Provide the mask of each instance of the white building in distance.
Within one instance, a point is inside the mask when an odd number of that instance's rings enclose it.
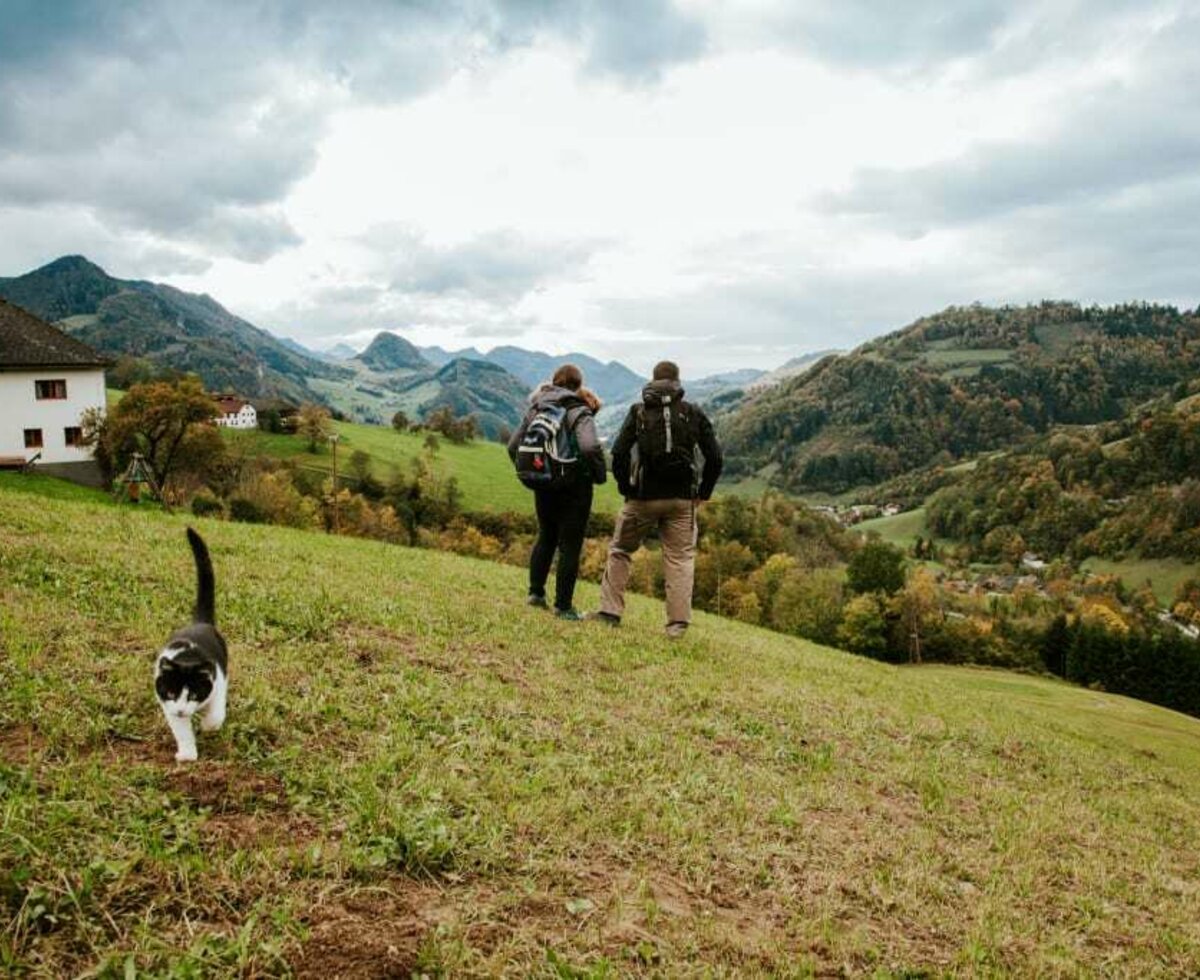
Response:
[[[0,299],[0,459],[9,465],[37,459],[38,465],[61,475],[82,477],[92,483],[95,476],[71,470],[97,471],[91,452],[81,445],[81,417],[88,408],[106,409],[105,367],[108,361],[94,350],[19,307]]]
[[[218,426],[240,429],[252,429],[257,427],[257,415],[255,407],[244,399],[231,395],[222,395],[215,398],[219,413],[214,420]]]

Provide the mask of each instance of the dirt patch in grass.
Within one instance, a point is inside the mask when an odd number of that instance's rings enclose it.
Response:
[[[27,765],[44,750],[47,744],[47,739],[30,724],[22,724],[0,729],[0,758],[3,762],[18,765]]]
[[[318,900],[302,918],[310,933],[291,962],[296,978],[362,980],[408,977],[416,971],[425,937],[443,920],[443,895],[436,887],[399,879],[381,886],[327,895]]]
[[[380,663],[386,663],[396,659],[411,660],[420,646],[417,640],[410,636],[397,633],[384,627],[366,624],[343,623],[337,629],[332,639],[332,645],[341,655],[350,658],[360,667],[368,670]]]
[[[111,764],[121,766],[143,763],[165,766],[172,766],[176,764],[174,759],[175,747],[169,736],[165,732],[157,738],[147,738],[112,732],[105,734],[103,743],[97,750],[103,753]]]
[[[320,825],[312,818],[298,814],[223,812],[211,814],[204,823],[201,832],[206,839],[236,849],[260,849],[269,845],[288,846],[301,846],[323,837]]]
[[[209,808],[215,813],[231,813],[277,812],[287,810],[286,788],[279,777],[233,764],[203,761],[179,767],[167,776],[168,788],[193,802],[196,806]]]
[[[201,831],[208,840],[236,849],[303,845],[322,837],[322,829],[315,819],[293,811],[288,802],[286,788],[279,777],[257,771],[245,766],[210,761],[178,767],[166,776],[168,788],[194,805],[210,811]]]

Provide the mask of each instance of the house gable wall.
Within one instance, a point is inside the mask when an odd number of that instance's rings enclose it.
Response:
[[[37,369],[0,370],[0,456],[22,456],[28,459],[40,451],[42,463],[71,463],[88,461],[92,458],[90,450],[66,445],[65,428],[80,426],[83,413],[88,408],[104,409],[106,404],[105,375],[101,368],[41,368]],[[65,399],[36,399],[35,381],[58,379],[66,380],[67,395]],[[25,429],[42,429],[43,445],[41,449],[25,449],[24,434]]]

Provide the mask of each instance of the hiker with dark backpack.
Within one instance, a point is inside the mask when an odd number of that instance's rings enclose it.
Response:
[[[521,482],[534,491],[539,532],[531,553],[528,604],[543,608],[547,606],[545,590],[552,562],[557,551],[554,611],[559,618],[576,621],[582,618],[572,605],[582,547],[592,504],[594,485],[602,484],[608,479],[604,454],[592,419],[601,406],[599,400],[582,385],[582,374],[576,365],[566,364],[557,369],[550,383],[539,386],[530,396],[530,406],[507,447]]]
[[[641,403],[631,407],[612,449],[613,474],[625,502],[617,520],[602,582],[600,611],[588,617],[615,626],[624,612],[624,592],[630,576],[632,557],[649,533],[656,530],[662,545],[666,597],[667,635],[677,639],[685,634],[691,618],[698,503],[710,499],[724,462],[710,422],[701,409],[685,400],[676,364],[663,360],[653,370],[653,379],[643,390]]]

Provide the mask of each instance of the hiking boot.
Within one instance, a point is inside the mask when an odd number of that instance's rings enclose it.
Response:
[[[570,621],[581,621],[585,618],[574,608],[563,609],[555,608],[555,616],[559,619]]]
[[[526,604],[529,606],[543,609],[548,608],[548,605],[545,596],[533,594],[532,593],[527,597]]]
[[[668,623],[665,629],[666,636],[671,639],[679,639],[686,635],[689,624],[686,622],[677,622]]]
[[[597,622],[610,627],[618,627],[621,621],[619,616],[600,611],[590,612],[583,618],[590,622]]]

